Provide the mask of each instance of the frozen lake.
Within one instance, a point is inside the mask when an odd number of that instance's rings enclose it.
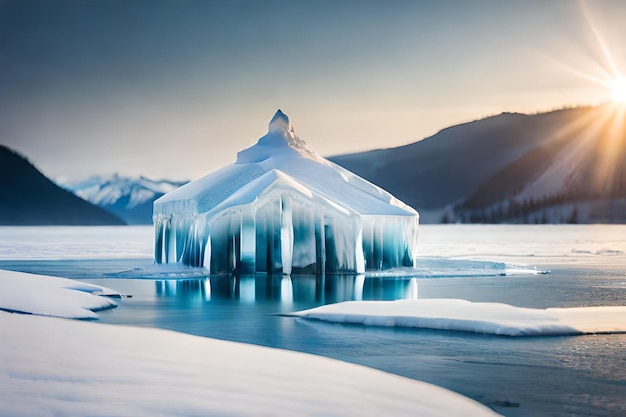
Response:
[[[445,225],[420,227],[418,268],[361,276],[279,276],[205,277],[202,270],[152,266],[152,227],[56,227],[0,228],[0,268],[82,279],[117,289],[133,297],[122,299],[117,309],[99,313],[99,322],[163,328],[199,335],[313,353],[364,365],[443,386],[477,400],[508,416],[626,416],[626,334],[514,338],[445,331],[379,328],[323,323],[279,315],[344,300],[389,300],[405,298],[460,298],[473,301],[493,301],[535,308],[608,305],[626,305],[626,226],[505,226]]]

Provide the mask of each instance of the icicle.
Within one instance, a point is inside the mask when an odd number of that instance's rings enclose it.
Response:
[[[294,236],[292,212],[292,208],[291,201],[287,198],[284,197],[280,199],[282,204],[281,217],[281,249],[282,273],[287,275],[291,274],[292,269],[293,249]]]
[[[363,292],[365,280],[365,275],[361,274],[359,274],[355,279],[354,285],[353,300],[357,301],[361,301],[363,298]]]
[[[246,211],[241,214],[240,247],[240,264],[237,269],[238,273],[254,273],[256,270],[256,227],[254,214],[248,211]]]
[[[205,247],[204,251],[203,266],[210,271],[211,269],[211,238],[210,234],[209,234],[206,239]]]

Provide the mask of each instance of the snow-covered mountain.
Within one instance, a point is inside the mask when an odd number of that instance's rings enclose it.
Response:
[[[110,177],[92,176],[85,180],[62,184],[63,187],[73,192],[78,196],[121,217],[129,224],[152,224],[152,204],[154,200],[186,183],[188,181],[154,180],[143,177],[136,178],[126,177],[116,174]]]
[[[401,147],[328,158],[384,188],[421,212],[423,222],[457,221],[470,222],[519,222],[542,223],[585,222],[621,223],[626,221],[626,106],[602,105],[564,109],[531,115],[507,113],[444,129],[432,137]]]

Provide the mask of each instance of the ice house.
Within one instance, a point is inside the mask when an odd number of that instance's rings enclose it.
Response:
[[[380,188],[315,153],[295,134],[287,116],[279,110],[270,121],[268,133],[253,146],[237,153],[236,162],[166,194],[154,202],[155,263],[178,263],[207,268],[211,274],[248,273],[258,272],[292,274],[303,273],[360,273],[365,271],[415,265],[419,215],[416,211]]]

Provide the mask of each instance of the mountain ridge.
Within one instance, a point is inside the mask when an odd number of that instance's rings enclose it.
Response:
[[[619,129],[626,108],[608,105],[567,108],[529,115],[518,113],[505,113],[449,127],[425,139],[399,147],[328,157],[332,161],[381,186],[419,211],[426,222],[512,222],[527,223],[546,222],[555,223],[576,221],[585,222],[626,222],[626,215],[619,215],[622,199],[626,198],[626,129]],[[605,170],[604,179],[597,175]]]

